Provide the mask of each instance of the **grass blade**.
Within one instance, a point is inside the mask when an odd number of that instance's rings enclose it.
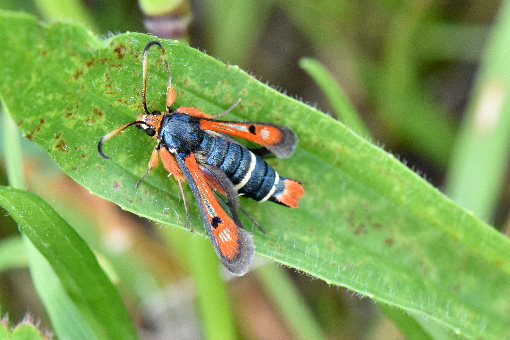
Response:
[[[69,307],[78,311],[82,318],[86,319],[88,327],[92,329],[96,339],[137,339],[136,334],[118,293],[99,266],[95,257],[88,247],[73,229],[45,202],[40,198],[28,192],[8,187],[0,186],[0,203],[18,223],[22,232],[29,238],[31,242],[46,259],[54,270],[65,290],[56,288],[53,293],[61,294],[64,290],[77,307],[68,305],[63,309]],[[55,287],[55,282],[43,284],[45,288]],[[39,263],[32,268],[46,272]],[[30,246],[28,250],[33,251]],[[66,326],[71,327],[71,323]]]
[[[508,146],[510,142],[510,96],[510,64],[507,59],[510,52],[510,1],[504,1],[501,6],[500,12],[482,61],[482,67],[478,75],[477,80],[457,142],[450,169],[447,190],[450,197],[463,206],[474,211],[483,218],[489,218],[494,210],[502,189],[509,157]]]
[[[328,99],[329,102],[335,114],[340,118],[343,123],[363,137],[368,137],[372,134],[366,127],[364,123],[349,101],[346,95],[332,76],[328,72],[326,68],[317,60],[310,58],[302,58],[300,61],[300,65],[314,80]]]

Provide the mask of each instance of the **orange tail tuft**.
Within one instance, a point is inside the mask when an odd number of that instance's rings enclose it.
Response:
[[[299,199],[303,196],[304,192],[302,185],[298,182],[294,180],[289,179],[285,179],[285,188],[283,192],[276,198],[279,202],[289,207],[293,208],[297,208]]]

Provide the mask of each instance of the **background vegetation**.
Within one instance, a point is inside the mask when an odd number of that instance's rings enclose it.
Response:
[[[473,214],[508,235],[507,149],[510,123],[508,106],[510,14],[508,3],[393,1],[209,1],[173,4],[184,23],[192,12],[193,18],[188,37],[190,44],[225,62],[235,64],[293,96],[316,105],[359,133],[397,156]],[[471,241],[458,244],[436,232],[431,238],[409,229],[414,238],[399,237],[398,229],[389,233],[394,237],[374,236],[387,242],[408,242],[400,251],[377,253],[403,259],[402,251],[418,256],[421,250],[438,252],[427,270],[439,273],[461,257],[462,277],[458,286],[440,275],[435,282],[445,282],[445,287],[435,287],[435,295],[414,285],[420,277],[410,280],[410,291],[428,293],[414,302],[402,287],[380,282],[385,276],[369,277],[365,268],[349,268],[352,281],[321,273],[294,255],[275,255],[260,236],[257,250],[266,256],[325,279],[327,283],[264,261],[250,274],[223,284],[210,245],[197,237],[126,214],[112,204],[94,197],[59,171],[46,152],[23,140],[20,152],[15,152],[17,135],[10,135],[9,121],[4,114],[4,148],[9,170],[22,155],[24,179],[20,179],[20,169],[9,175],[10,185],[31,190],[46,199],[76,229],[98,256],[110,279],[117,285],[132,320],[142,338],[276,338],[389,339],[404,337],[413,339],[476,338],[498,339],[510,336],[503,322],[509,318],[509,304],[500,299],[508,288],[508,242],[486,228],[478,219],[452,206],[450,202],[396,165],[392,177],[405,179],[426,205],[409,205],[405,189],[397,186],[393,197],[402,198],[384,217],[393,222],[401,215],[405,227],[408,213],[416,223],[422,211],[425,232],[437,206],[439,224],[446,234],[454,232]],[[340,137],[354,144],[348,146],[366,156],[383,155],[372,163],[350,163],[351,175],[371,188],[382,188],[375,174],[377,162],[392,168],[397,162],[349,133],[333,121],[273,93],[255,84],[249,94],[263,102],[269,98],[287,110],[256,114],[268,121],[287,118],[300,135],[300,151],[287,169],[298,167],[307,189],[306,210],[319,224],[334,231],[351,218],[340,208],[328,208],[343,199],[336,191],[320,191],[320,182],[337,184],[338,191],[368,197],[369,191],[349,187],[349,180],[327,179],[328,173],[317,172],[307,157],[310,151],[322,159],[349,163],[344,150],[331,151]],[[28,313],[46,328],[65,335],[69,319],[87,329],[78,334],[103,334],[105,330],[127,339],[122,321],[119,329],[97,326],[89,314],[80,322],[75,320],[97,309],[85,295],[100,296],[116,288],[105,282],[99,291],[78,290],[73,293],[84,298],[76,313],[53,311],[39,302],[26,269],[30,261],[32,275],[44,266],[19,238],[16,224],[6,216],[1,219],[2,244],[1,309],[15,325]],[[139,5],[128,1],[75,3],[39,2],[31,3],[0,1],[0,8],[34,13],[46,21],[62,20],[82,23],[103,38],[110,32],[144,31],[143,16],[172,10],[151,2]],[[259,213],[271,237],[293,237],[291,214],[268,206],[266,215]],[[202,65],[218,65],[191,52],[187,57],[200,67],[174,71],[177,75],[186,73],[207,91],[217,85],[198,82]],[[353,290],[414,312],[412,316],[326,283],[340,284]],[[433,314],[425,306],[410,307],[426,300],[434,309],[443,289],[452,309]],[[351,256],[373,262],[375,257],[366,254],[376,242],[368,240],[365,248],[354,242]],[[402,273],[387,266],[393,261],[383,258],[371,264],[397,281]],[[91,252],[76,239],[76,248],[83,251],[74,257],[92,260],[77,261],[97,271]],[[318,131],[298,119],[300,113],[310,114],[324,128]],[[145,167],[147,156],[136,156],[125,162]],[[183,105],[195,105],[200,98],[189,97],[184,88]],[[355,216],[358,227],[350,233],[364,235],[366,225]],[[319,137],[333,136],[321,154]],[[312,232],[297,225],[296,234],[305,239]],[[47,213],[29,205],[26,211],[36,212],[34,220]],[[140,68],[134,59],[123,65],[129,69]],[[77,304],[72,292],[63,289],[70,298],[69,305]],[[115,125],[111,122],[97,132],[99,136]],[[41,236],[57,234],[61,227],[43,232]],[[3,191],[8,199],[25,194]],[[235,85],[241,78],[225,75]],[[200,229],[200,220],[195,217],[193,229]],[[116,121],[127,121],[129,116],[118,115]],[[325,69],[313,59],[300,59],[305,56],[319,59]],[[137,93],[125,95],[138,102]],[[175,213],[183,215],[176,200]],[[129,143],[129,156],[137,154]],[[116,298],[102,304],[117,305]],[[73,241],[72,230],[63,234]],[[27,108],[34,98],[25,98]],[[223,104],[212,103],[211,111]],[[41,287],[56,285],[52,280]],[[67,297],[52,297],[61,302]],[[440,214],[445,205],[449,212]]]

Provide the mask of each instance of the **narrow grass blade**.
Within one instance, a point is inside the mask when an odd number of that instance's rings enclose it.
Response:
[[[138,339],[118,293],[100,267],[94,255],[85,243],[73,229],[57,214],[53,208],[37,196],[26,191],[0,186],[0,203],[18,223],[22,232],[29,238],[31,242],[46,259],[53,269],[64,289],[65,290],[55,289],[57,294],[63,291],[70,297],[81,317],[86,320],[88,327],[93,330],[95,337],[99,339]],[[40,265],[35,266],[36,270],[42,269]],[[49,289],[50,285],[46,282],[45,287]]]
[[[328,72],[324,66],[317,60],[310,58],[304,58],[300,60],[300,65],[314,80],[320,88],[327,98],[335,114],[340,118],[342,122],[361,136],[367,138],[372,134],[367,129],[364,123],[349,101],[346,95],[332,76]]]

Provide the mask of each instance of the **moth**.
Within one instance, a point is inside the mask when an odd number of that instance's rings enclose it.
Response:
[[[290,128],[269,123],[226,121],[219,121],[214,118],[227,114],[236,107],[240,100],[225,111],[215,116],[206,114],[193,107],[172,108],[176,95],[172,87],[169,65],[165,57],[168,78],[166,111],[148,111],[146,101],[147,57],[150,46],[157,45],[165,53],[161,44],[157,41],[151,41],[144,47],[142,65],[143,73],[142,96],[143,111],[137,116],[136,120],[128,123],[107,134],[99,141],[98,152],[103,158],[108,159],[102,150],[104,143],[119,132],[134,124],[156,140],[146,172],[138,182],[136,187],[158,163],[160,158],[165,169],[177,180],[184,202],[186,214],[186,227],[188,223],[188,210],[182,183],[187,182],[197,203],[207,231],[213,246],[222,264],[233,274],[242,275],[246,273],[253,258],[255,246],[251,234],[244,229],[237,213],[238,209],[251,218],[239,204],[238,196],[242,195],[260,202],[271,201],[292,208],[297,208],[299,199],[303,196],[304,190],[300,182],[281,176],[262,159],[271,153],[280,158],[290,157],[294,150],[298,140],[295,134]],[[258,144],[259,148],[249,149],[232,137],[240,138]],[[222,196],[226,198],[223,207],[217,199],[223,200]]]

